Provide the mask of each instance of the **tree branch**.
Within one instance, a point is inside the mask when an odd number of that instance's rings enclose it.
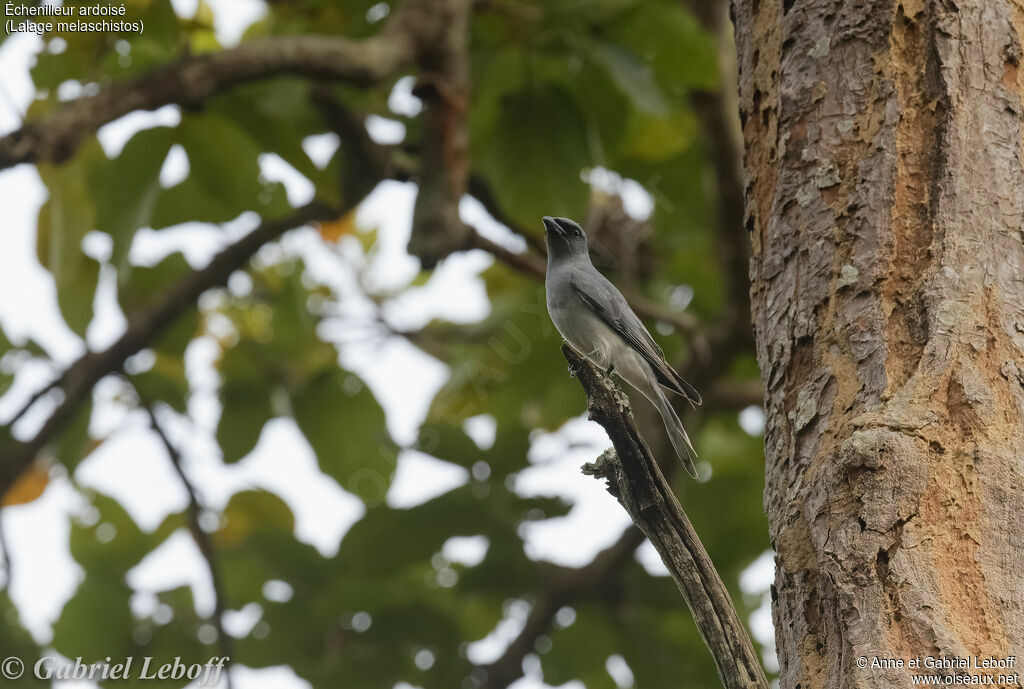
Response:
[[[151,404],[136,391],[142,406],[148,414],[151,426],[163,445],[175,471],[187,491],[189,503],[188,508],[188,518],[189,530],[195,543],[207,565],[211,579],[214,596],[214,608],[211,621],[217,633],[217,646],[221,655],[228,659],[225,676],[227,689],[232,689],[230,668],[232,653],[232,643],[223,626],[223,620],[225,609],[225,596],[219,569],[210,535],[201,527],[201,518],[204,511],[196,491],[184,470],[180,453],[170,440],[159,421]]]
[[[185,58],[171,64],[157,68],[134,80],[113,85],[92,96],[80,98],[65,104],[53,113],[30,122],[0,139],[0,170],[25,162],[60,163],[70,158],[82,142],[104,125],[136,110],[153,110],[169,104],[193,106],[230,87],[246,82],[282,75],[294,75],[319,79],[343,81],[358,86],[372,85],[392,76],[422,53],[431,50],[432,38],[441,23],[433,13],[430,0],[406,0],[379,34],[362,40],[320,36],[294,36],[257,39],[223,51]]]
[[[409,253],[420,259],[423,269],[431,269],[446,256],[464,247],[467,228],[459,219],[459,203],[467,187],[469,164],[469,136],[467,119],[469,107],[469,59],[468,55],[470,0],[433,0],[434,12],[444,19],[439,25],[440,29],[433,37],[430,50],[421,52],[419,60],[421,71],[414,92],[424,103],[417,195],[414,208],[412,229],[408,246]]]
[[[511,218],[502,207],[492,187],[485,177],[479,174],[470,174],[467,189],[469,194],[481,203],[491,216],[498,222],[506,226],[513,232],[523,237],[529,247],[543,256],[546,252],[546,247],[543,237],[535,232],[531,232]]]
[[[311,101],[316,106],[329,130],[335,133],[343,143],[340,149],[341,157],[339,176],[341,198],[356,201],[365,198],[383,180],[400,176],[394,168],[394,151],[392,147],[379,144],[371,139],[364,123],[366,118],[348,108],[338,96],[329,82],[317,82],[311,90]]]
[[[604,427],[615,447],[601,455],[597,463],[584,466],[584,472],[607,480],[609,492],[618,499],[635,523],[654,545],[679,588],[716,663],[721,681],[726,689],[768,689],[768,683],[749,637],[723,583],[693,528],[667,483],[649,449],[637,430],[626,397],[605,374],[599,372],[569,346],[563,343],[562,352],[587,394],[590,417]]]
[[[339,211],[313,202],[282,219],[264,222],[250,233],[216,255],[207,266],[190,274],[166,290],[158,300],[132,317],[124,334],[108,348],[99,352],[87,352],[69,367],[59,378],[63,399],[35,436],[27,442],[15,442],[0,450],[0,495],[5,493],[38,453],[67,423],[98,381],[106,375],[119,371],[127,358],[144,348],[165,328],[187,309],[193,307],[200,295],[208,289],[226,282],[231,273],[243,267],[259,248],[288,230],[315,221],[338,217]]]
[[[12,427],[20,419],[43,397],[53,390],[61,386],[63,380],[64,374],[62,374],[34,392],[18,411],[6,422],[5,426]]]
[[[203,291],[225,282],[232,272],[243,267],[259,248],[289,230],[315,221],[336,218],[353,208],[383,179],[388,176],[391,163],[390,149],[372,142],[365,130],[321,84],[313,88],[312,99],[321,111],[328,127],[339,134],[345,145],[341,177],[348,184],[342,191],[343,201],[340,209],[314,202],[299,209],[283,219],[265,222],[247,235],[215,256],[206,267],[190,274],[164,292],[161,299],[131,317],[127,330],[115,343],[102,352],[88,352],[32,397],[5,427],[9,427],[51,390],[60,389],[64,396],[57,408],[33,439],[23,443],[13,442],[7,447],[0,447],[0,496],[4,493],[38,453],[66,424],[97,382],[104,376],[119,371],[126,359],[146,346],[163,329],[194,304]],[[397,13],[389,28],[399,20]],[[420,7],[414,0],[407,6]]]
[[[546,259],[533,253],[528,250],[523,253],[516,253],[474,231],[469,236],[469,244],[466,248],[477,248],[491,253],[494,257],[520,274],[536,279],[543,280],[546,273]]]
[[[591,592],[606,586],[645,538],[644,533],[634,526],[627,529],[616,543],[600,553],[584,567],[562,571],[547,585],[541,589],[522,630],[500,658],[484,668],[487,673],[484,689],[504,689],[522,676],[522,660],[531,652],[538,637],[547,632],[557,611]],[[711,343],[711,361],[691,361],[682,376],[702,388],[711,388],[702,408],[708,411],[719,409],[736,409],[761,402],[761,390],[759,381],[754,381],[751,385],[722,380],[734,358],[743,348],[744,335],[738,326],[734,329],[724,329]],[[660,452],[673,453],[665,437],[657,436],[655,446]],[[670,474],[680,465],[674,462],[665,471]],[[657,416],[657,423],[660,428],[661,419]]]
[[[742,147],[733,129],[737,111],[727,94],[728,85],[735,82],[735,75],[724,54],[720,64],[723,88],[716,92],[693,94],[693,104],[707,137],[707,156],[715,172],[718,200],[717,207],[718,241],[723,269],[726,273],[730,307],[715,330],[705,339],[692,315],[671,311],[654,301],[633,295],[627,297],[635,312],[642,316],[670,323],[689,336],[695,347],[696,358],[690,362],[683,376],[699,387],[709,388],[705,408],[737,409],[762,402],[760,382],[755,380],[750,384],[721,380],[737,355],[751,349],[753,341],[749,315],[748,270],[749,240],[743,226],[743,181],[740,164]],[[548,630],[558,609],[573,602],[584,592],[578,588],[561,589],[557,582],[540,591],[522,631],[499,660],[490,665],[485,686],[489,689],[503,689],[522,676],[522,660],[531,651],[537,638]],[[534,278],[544,279],[545,259],[530,252],[515,253],[473,232],[470,236],[472,247],[487,251],[516,271]],[[721,42],[726,26],[725,3],[684,0],[706,29]],[[607,559],[602,552],[588,565],[572,572],[588,571],[588,577],[578,579],[569,573],[557,581],[574,581],[600,587],[617,571],[626,558]],[[469,190],[498,221],[527,237],[528,244],[539,252],[544,250],[518,227],[508,222],[490,190],[471,179]],[[765,686],[766,682],[746,634],[729,602],[729,609],[745,643],[746,655],[756,669],[754,686]],[[642,540],[637,529],[630,528],[610,550],[632,553]],[[711,568],[719,592],[728,600],[727,593]],[[610,566],[597,567],[599,560]],[[694,543],[700,544],[690,528]],[[671,502],[678,506],[673,495]]]

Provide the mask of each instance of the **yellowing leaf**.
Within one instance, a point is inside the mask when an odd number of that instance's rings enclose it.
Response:
[[[660,161],[665,160],[687,149],[693,142],[697,134],[697,122],[692,112],[685,110],[675,110],[666,116],[653,116],[637,111],[631,115],[626,138],[622,153],[628,156],[650,161]]]
[[[214,540],[218,547],[231,547],[240,545],[247,539],[252,530],[251,520],[248,515],[241,513],[232,513],[229,518],[225,519],[223,525],[214,536]]]
[[[206,28],[212,28],[214,25],[214,13],[212,9],[205,0],[200,0],[196,11],[195,20],[198,24]]]
[[[224,511],[220,529],[212,535],[214,543],[218,548],[229,548],[240,545],[251,537],[257,540],[262,540],[274,535],[291,534],[294,527],[294,517],[291,511],[281,498],[269,492],[260,490],[247,490],[234,495]]]
[[[317,223],[317,229],[324,241],[335,242],[339,241],[341,237],[355,233],[356,227],[355,219],[357,213],[353,210],[338,218],[333,220]]]
[[[2,497],[0,504],[5,507],[30,503],[42,495],[49,481],[49,474],[45,466],[37,462],[21,475]]]

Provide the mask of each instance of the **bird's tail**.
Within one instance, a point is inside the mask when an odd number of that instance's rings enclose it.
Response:
[[[652,385],[654,393],[652,400],[660,413],[672,446],[687,472],[694,478],[698,477],[693,461],[697,455],[687,434],[678,416],[666,396],[658,385]]]

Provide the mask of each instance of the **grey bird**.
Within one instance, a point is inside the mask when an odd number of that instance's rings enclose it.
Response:
[[[614,372],[647,398],[659,411],[671,443],[687,472],[696,479],[697,475],[693,462],[696,453],[680,420],[662,389],[667,389],[682,396],[694,406],[701,404],[701,396],[665,360],[663,352],[618,289],[593,266],[589,254],[586,235],[577,223],[569,219],[544,216],[543,221],[548,248],[548,258],[545,282],[547,309],[556,329],[578,353],[608,373]]]

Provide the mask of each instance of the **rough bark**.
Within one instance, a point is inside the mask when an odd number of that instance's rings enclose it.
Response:
[[[752,307],[767,410],[765,504],[777,553],[774,612],[783,688],[909,686],[908,669],[858,669],[857,658],[1010,656],[1024,653],[1024,590],[1022,454],[1024,447],[1024,172],[1021,160],[1023,2],[1002,0],[955,1],[734,0],[741,112],[745,144],[747,226],[752,242]]]

